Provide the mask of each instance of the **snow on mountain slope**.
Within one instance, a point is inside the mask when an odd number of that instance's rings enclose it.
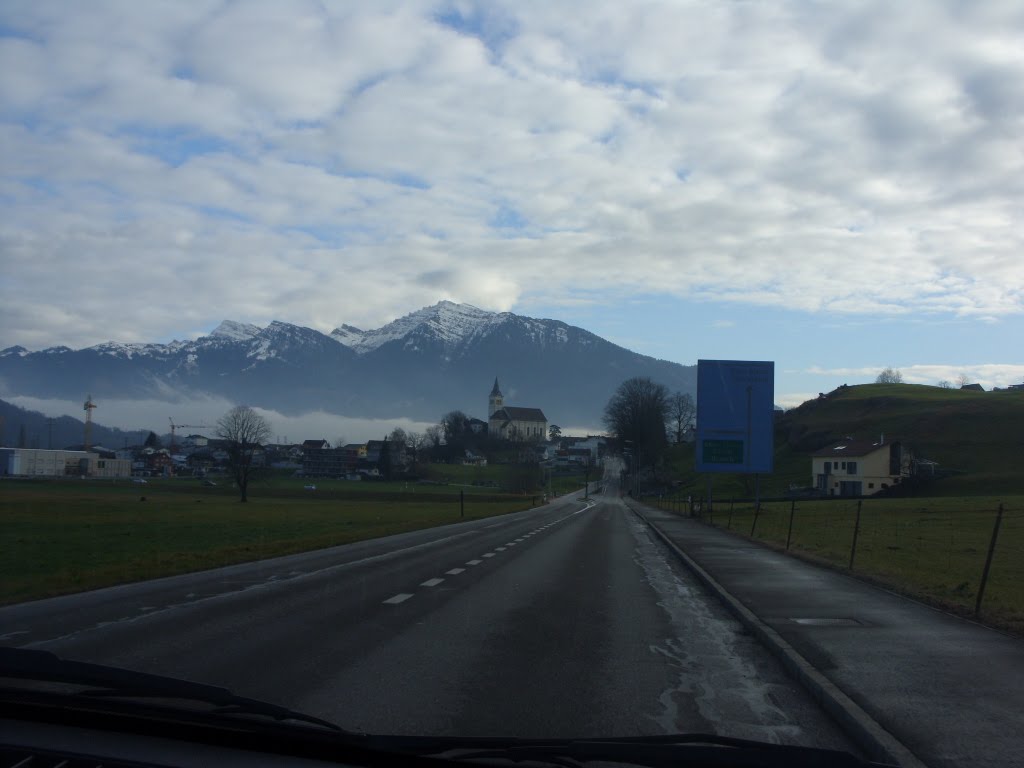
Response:
[[[366,333],[360,329],[350,325],[345,324],[333,330],[329,336],[348,348],[355,348],[364,338]]]
[[[331,333],[331,337],[360,354],[375,350],[389,342],[414,336],[435,338],[448,348],[462,344],[515,316],[508,313],[494,313],[466,304],[458,304],[448,301],[443,301],[437,304],[406,315],[376,330],[366,331],[345,324]]]
[[[262,331],[258,326],[225,319],[219,326],[210,333],[210,337],[216,337],[229,339],[237,341],[246,341],[255,337]]]

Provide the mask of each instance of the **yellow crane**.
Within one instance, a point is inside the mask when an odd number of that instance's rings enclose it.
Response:
[[[171,430],[171,439],[170,452],[173,456],[175,449],[175,433],[177,429],[187,428],[192,429],[196,429],[209,428],[209,425],[198,425],[176,424],[174,423],[172,418],[168,416]]]

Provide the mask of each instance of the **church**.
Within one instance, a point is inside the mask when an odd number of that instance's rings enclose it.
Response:
[[[504,399],[496,377],[488,401],[488,433],[489,437],[513,441],[543,441],[547,439],[548,420],[540,408],[533,408],[504,405]]]

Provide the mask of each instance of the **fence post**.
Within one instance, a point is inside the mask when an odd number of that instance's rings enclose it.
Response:
[[[793,526],[795,510],[795,499],[791,501],[791,509],[787,536],[786,547],[787,552],[790,548]]]
[[[464,518],[464,489],[460,489],[460,516]]]
[[[976,600],[975,611],[975,616],[979,615],[984,593],[989,575],[1000,528],[1003,511],[1003,505],[1001,502],[998,507],[996,519],[994,525],[991,539]]]
[[[755,505],[754,516],[751,528],[750,536],[753,538],[755,533],[756,525],[760,511],[760,504],[758,501]]]
[[[853,538],[850,555],[849,564],[849,569],[852,570],[854,562],[860,523],[861,515],[862,499],[858,499]]]

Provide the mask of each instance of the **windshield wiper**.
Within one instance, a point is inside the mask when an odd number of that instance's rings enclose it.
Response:
[[[590,762],[607,762],[646,766],[650,768],[678,768],[682,766],[762,767],[771,768],[790,766],[797,768],[861,768],[884,764],[866,761],[850,753],[820,748],[774,744],[709,734],[673,734],[664,736],[574,739],[525,739],[418,737],[389,737],[390,748],[418,755],[427,755],[468,762],[500,760],[540,762],[573,766]]]
[[[211,705],[213,714],[245,715],[271,718],[277,721],[296,721],[320,726],[339,733],[348,733],[338,726],[325,720],[291,710],[285,707],[239,696],[224,688],[92,663],[67,660],[45,651],[9,648],[0,648],[0,678],[96,687],[76,691],[73,695],[92,698],[138,698],[186,700]]]

